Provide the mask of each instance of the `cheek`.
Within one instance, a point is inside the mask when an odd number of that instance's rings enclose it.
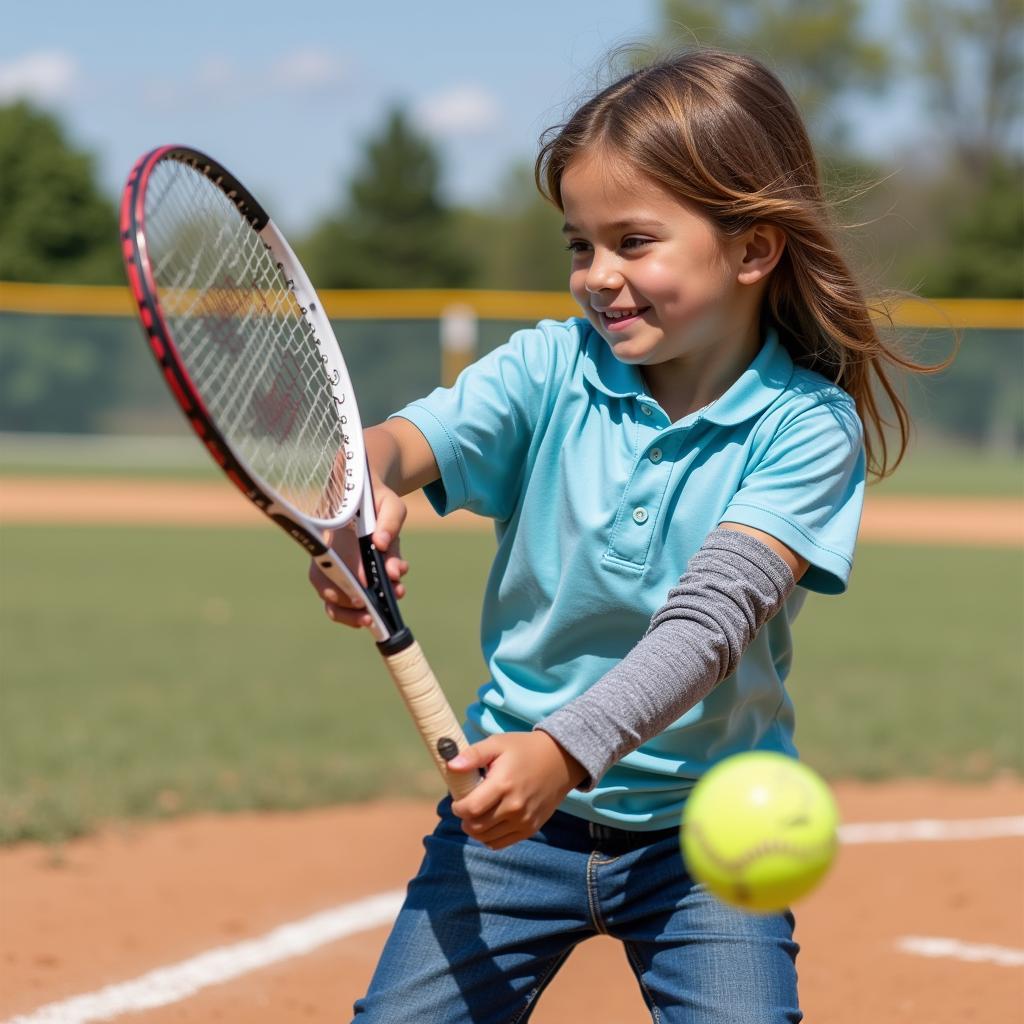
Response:
[[[678,262],[660,261],[647,265],[634,275],[631,282],[635,288],[644,298],[661,306],[673,305],[683,301],[693,285],[693,276],[690,269],[682,266]]]
[[[681,258],[653,263],[645,269],[642,280],[638,277],[635,283],[646,297],[658,303],[663,309],[681,311],[693,306],[699,306],[721,294],[724,282],[722,272],[714,263],[710,254],[690,252]]]

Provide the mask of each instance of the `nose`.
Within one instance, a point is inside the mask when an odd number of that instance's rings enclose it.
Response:
[[[587,292],[592,294],[620,289],[623,285],[624,279],[618,267],[614,254],[608,253],[595,252],[588,268],[584,284]]]

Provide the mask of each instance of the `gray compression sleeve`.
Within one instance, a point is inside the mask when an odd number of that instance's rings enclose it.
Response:
[[[618,760],[664,730],[734,671],[740,657],[760,629],[779,609],[796,584],[791,569],[777,553],[749,534],[720,527],[712,532],[690,562],[678,585],[669,592],[668,600],[654,615],[646,634],[624,659],[580,696],[540,722],[536,727],[547,733],[588,771],[588,778],[577,788],[586,791]]]

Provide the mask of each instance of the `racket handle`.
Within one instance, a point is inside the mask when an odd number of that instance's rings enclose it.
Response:
[[[475,773],[453,772],[448,770],[446,762],[453,754],[451,746],[442,742],[449,739],[460,752],[468,746],[467,740],[418,643],[414,642],[395,654],[383,654],[384,660],[441,775],[455,799],[466,796],[480,782],[480,776]]]

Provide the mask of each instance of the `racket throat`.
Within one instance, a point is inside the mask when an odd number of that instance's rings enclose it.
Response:
[[[367,589],[373,600],[377,612],[385,624],[390,635],[387,639],[378,642],[378,648],[385,654],[392,654],[407,648],[413,641],[412,634],[404,624],[392,588],[387,582],[386,572],[383,555],[373,544],[369,536],[361,536],[358,541],[367,582]]]

